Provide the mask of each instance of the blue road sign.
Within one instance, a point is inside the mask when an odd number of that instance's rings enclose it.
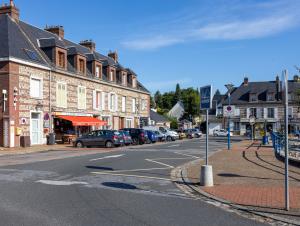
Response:
[[[201,110],[210,109],[212,106],[212,86],[210,85],[202,87],[200,89],[200,108]]]

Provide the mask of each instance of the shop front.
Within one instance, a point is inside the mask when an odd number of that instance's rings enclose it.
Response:
[[[95,129],[99,129],[103,126],[107,126],[107,122],[91,116],[85,116],[63,115],[55,115],[53,119],[54,123],[54,132],[56,136],[56,140],[62,141],[63,143],[68,142],[70,143],[73,140],[77,137],[81,135],[89,132]]]

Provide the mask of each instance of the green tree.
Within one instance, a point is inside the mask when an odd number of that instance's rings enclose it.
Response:
[[[179,84],[177,82],[176,87],[176,88],[174,96],[174,100],[175,104],[179,101],[181,100],[181,89]]]
[[[157,91],[154,95],[154,100],[156,104],[157,107],[161,108],[162,106],[161,107],[162,103],[162,96],[160,92],[161,91]]]
[[[154,100],[154,97],[150,96],[150,108],[156,108],[156,104]]]

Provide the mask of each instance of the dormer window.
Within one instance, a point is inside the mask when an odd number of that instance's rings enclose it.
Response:
[[[126,73],[122,73],[122,84],[123,86],[127,86],[127,74]]]
[[[66,59],[66,56],[64,52],[58,51],[58,66],[62,68],[65,68],[66,64],[65,57]]]
[[[133,75],[132,82],[132,87],[135,88],[137,87],[137,78],[134,76]]]
[[[257,94],[255,93],[251,93],[250,96],[249,100],[250,102],[254,102],[258,101],[257,96]]]
[[[95,72],[95,77],[100,78],[101,78],[102,70],[101,66],[100,65],[96,65]]]
[[[267,101],[274,101],[274,93],[267,93]]]
[[[85,63],[83,59],[79,59],[79,71],[80,73],[84,73],[85,71]]]
[[[111,69],[109,73],[109,81],[113,81],[111,82],[115,81],[115,70],[113,69]]]

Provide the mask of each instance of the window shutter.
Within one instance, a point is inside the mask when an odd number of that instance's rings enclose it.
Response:
[[[261,114],[262,114],[261,108],[257,108],[257,118],[261,118]]]
[[[263,114],[263,118],[266,118],[264,119],[268,118],[268,112],[267,108],[263,108],[264,113]]]
[[[250,114],[250,108],[247,108],[247,118],[249,118]]]
[[[277,120],[278,118],[278,108],[274,108],[274,115]]]
[[[105,92],[102,92],[102,99],[101,97],[102,105],[102,110],[105,110]]]
[[[118,111],[118,95],[115,95],[115,111]]]
[[[96,94],[96,90],[93,90],[93,109],[96,110],[97,108],[96,101],[97,99]]]
[[[108,98],[108,110],[111,111],[112,111],[111,106],[111,93],[109,93],[107,94]]]

